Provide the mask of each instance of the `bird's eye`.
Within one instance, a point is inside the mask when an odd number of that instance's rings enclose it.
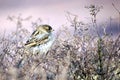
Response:
[[[51,26],[50,28],[49,26],[49,30],[52,30]]]

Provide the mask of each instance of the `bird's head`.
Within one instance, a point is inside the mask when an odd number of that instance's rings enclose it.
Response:
[[[50,32],[54,31],[51,26],[47,25],[41,25],[37,27],[38,28],[36,29],[41,31],[50,33]]]

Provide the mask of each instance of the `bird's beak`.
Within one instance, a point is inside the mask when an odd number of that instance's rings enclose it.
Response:
[[[52,31],[55,31],[53,28]]]

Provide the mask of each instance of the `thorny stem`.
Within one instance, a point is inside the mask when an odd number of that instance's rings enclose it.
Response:
[[[103,57],[102,54],[102,39],[100,38],[98,42],[98,52],[97,50],[98,54],[98,59],[99,65],[97,73],[100,77],[100,79],[104,80],[102,79],[104,79],[103,75],[104,75],[103,69],[103,65],[102,58]]]

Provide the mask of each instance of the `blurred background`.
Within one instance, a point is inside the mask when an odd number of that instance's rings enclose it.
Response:
[[[7,33],[8,32],[15,29],[15,25],[6,19],[8,19],[8,16],[20,16],[24,18],[30,16],[31,16],[32,20],[31,18],[29,22],[23,22],[24,26],[30,30],[31,22],[36,22],[39,17],[42,21],[42,24],[49,24],[54,27],[53,28],[57,30],[62,25],[69,25],[69,23],[67,19],[66,18],[67,12],[71,12],[72,14],[77,15],[79,20],[82,21],[86,22],[84,23],[89,23],[91,19],[90,20],[90,15],[88,10],[84,7],[91,4],[95,4],[98,5],[103,6],[103,8],[97,16],[97,22],[101,24],[105,23],[109,24],[111,19],[111,23],[112,27],[110,27],[107,29],[108,31],[111,30],[115,33],[117,32],[117,34],[120,30],[118,30],[118,24],[117,24],[119,21],[119,15],[120,15],[116,9],[114,8],[116,7],[119,11],[120,9],[120,4],[119,6],[120,0],[34,0],[36,1],[30,0],[19,0],[21,1],[13,0],[0,0],[0,26],[1,30],[0,33],[4,32],[5,29]],[[114,3],[115,7],[113,5]],[[111,26],[110,25],[106,25],[109,26]]]

